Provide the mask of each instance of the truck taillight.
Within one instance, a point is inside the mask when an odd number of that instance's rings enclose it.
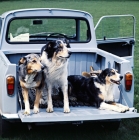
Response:
[[[8,95],[12,96],[14,94],[15,80],[14,76],[8,76],[6,80],[7,82],[7,89]]]
[[[125,76],[125,87],[126,91],[130,91],[132,86],[132,79],[133,77],[131,73],[126,73]]]

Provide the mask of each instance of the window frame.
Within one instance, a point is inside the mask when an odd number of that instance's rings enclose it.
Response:
[[[7,27],[5,39],[8,44],[45,44],[47,41],[47,39],[45,43],[45,41],[39,42],[40,41],[36,42],[38,41],[32,42],[10,42],[8,39],[8,34],[10,26],[10,24],[13,20],[20,19],[41,19],[50,18],[48,19],[52,18],[55,19],[53,18],[57,18],[61,19],[59,18],[63,19],[61,18],[66,19],[64,18],[69,19],[75,19],[76,23],[76,30],[76,34],[80,32],[79,29],[81,27],[77,27],[80,25],[77,25],[78,24],[77,20],[78,21],[82,20],[85,21],[87,26],[89,38],[85,41],[73,41],[75,42],[70,41],[70,39],[71,39],[73,38],[68,38],[70,42],[71,43],[86,43],[90,42],[91,38],[91,32],[89,24],[89,22],[86,18],[80,17],[72,17],[54,16],[53,17],[49,16],[32,16],[28,17],[15,17],[10,19],[7,25]],[[74,38],[77,39],[77,36]]]

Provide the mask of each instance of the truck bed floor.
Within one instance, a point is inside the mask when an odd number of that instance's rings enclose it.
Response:
[[[132,109],[131,109],[125,113],[120,113],[112,111],[106,110],[100,110],[96,108],[90,107],[70,107],[71,111],[70,113],[63,113],[63,108],[54,108],[54,112],[52,113],[48,113],[47,114],[46,109],[40,109],[40,112],[37,114],[33,114],[33,110],[31,110],[31,115],[27,116],[23,115],[23,112],[24,110],[18,112],[20,119],[21,117],[22,122],[54,122],[71,121],[77,121],[94,120],[99,120],[112,119],[129,118],[139,117],[139,114],[132,111]]]

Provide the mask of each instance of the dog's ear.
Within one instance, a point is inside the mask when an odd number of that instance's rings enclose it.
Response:
[[[67,48],[71,48],[69,42],[69,40],[67,39],[65,39],[66,45],[67,43]]]
[[[42,47],[41,51],[41,55],[43,51],[48,52],[53,49],[56,43],[55,41],[49,41],[46,45]]]
[[[55,41],[50,41],[49,43],[48,41],[47,48],[49,50],[51,50],[53,48],[55,48],[53,47],[57,44],[56,43]]]
[[[86,72],[82,72],[82,76],[89,78],[92,76],[90,74]]]
[[[94,69],[91,65],[90,67],[90,72],[93,72],[94,70]]]
[[[110,69],[109,68],[102,70],[102,72],[100,74],[104,79],[105,77],[110,75]]]
[[[43,47],[41,50],[41,56],[43,53],[43,51],[47,53],[48,57],[49,58],[47,59],[52,58],[55,48],[56,50],[57,44],[56,46],[56,41],[50,41],[44,46]]]
[[[25,64],[27,61],[26,57],[22,57],[22,59],[21,57],[18,63],[18,65]]]

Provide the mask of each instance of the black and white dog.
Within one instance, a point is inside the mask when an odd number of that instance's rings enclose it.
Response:
[[[121,79],[122,81],[123,76],[122,76],[114,69],[110,69],[108,68],[104,70],[98,75],[99,76],[87,78],[83,76],[78,76],[74,75],[68,76],[69,88],[69,95],[73,95],[78,100],[85,102],[96,103],[94,104],[98,107],[96,108],[103,109],[112,110],[118,112],[125,112],[130,109],[128,107],[121,104],[115,102],[114,99],[113,94],[113,90],[114,84],[118,84],[119,86]]]
[[[66,113],[70,112],[68,96],[68,82],[67,80],[68,72],[67,68],[68,64],[68,59],[72,53],[67,49],[70,48],[69,42],[65,39],[60,39],[58,40],[48,42],[42,49],[41,52],[41,63],[46,67],[44,71],[46,76],[45,85],[46,92],[44,89],[42,97],[43,96],[46,96],[47,104],[47,112],[53,112],[53,108],[52,99],[53,88],[57,88],[56,89],[60,88],[63,93],[64,101],[64,112]]]

